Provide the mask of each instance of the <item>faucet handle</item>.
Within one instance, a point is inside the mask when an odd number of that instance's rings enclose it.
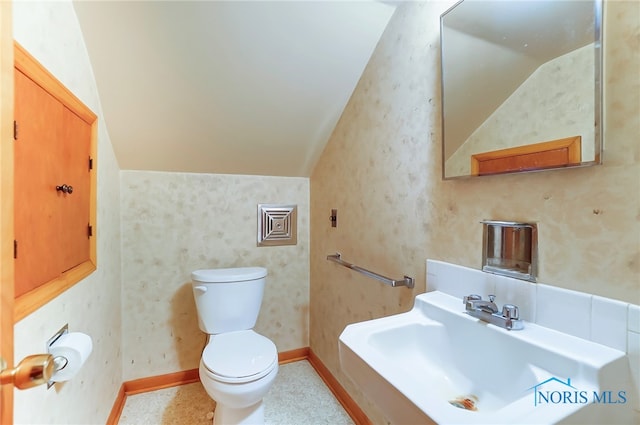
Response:
[[[520,319],[519,318],[519,309],[517,306],[510,304],[505,304],[502,309],[502,314],[504,317],[516,320]]]
[[[467,304],[468,301],[473,301],[482,300],[482,299],[481,295],[475,294],[471,294],[467,296],[464,296],[463,299],[463,304]]]

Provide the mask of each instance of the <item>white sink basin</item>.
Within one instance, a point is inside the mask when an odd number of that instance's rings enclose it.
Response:
[[[464,314],[462,300],[440,292],[431,292],[417,296],[414,307],[410,312],[347,326],[340,337],[340,361],[345,372],[394,424],[435,423],[492,423],[556,423],[560,422],[593,423],[632,423],[632,402],[636,399],[630,382],[628,362],[623,352],[526,322],[524,330],[508,331]],[[465,403],[468,408],[472,402],[474,410],[464,409]],[[460,403],[465,398],[473,401]]]

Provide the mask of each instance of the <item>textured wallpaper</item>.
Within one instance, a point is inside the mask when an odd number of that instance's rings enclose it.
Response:
[[[582,162],[589,162],[594,160],[594,74],[594,46],[591,44],[561,56],[540,66],[465,142],[446,162],[446,177],[470,175],[470,158],[473,154],[524,145],[545,142],[578,135],[582,136]]]
[[[123,171],[121,180],[123,304],[123,380],[127,380],[197,368],[206,337],[198,328],[197,315],[190,282],[190,272],[196,269],[253,266],[267,267],[268,272],[263,303],[255,330],[272,340],[280,352],[308,346],[309,260],[309,179],[300,178],[197,174],[134,171]],[[274,247],[257,247],[257,207],[259,203],[298,204],[297,245]]]
[[[401,3],[382,38],[311,177],[311,289],[310,339],[312,348],[376,424],[386,423],[381,413],[366,400],[339,368],[338,337],[347,324],[411,309],[414,296],[425,291],[429,283],[425,281],[424,259],[430,258],[475,268],[481,267],[482,219],[537,221],[539,229],[540,282],[639,304],[640,300],[640,147],[638,140],[640,128],[640,21],[640,2],[606,2],[604,35],[605,77],[604,166],[516,175],[493,176],[464,180],[442,181],[439,49],[439,15],[454,2]],[[346,260],[392,277],[406,274],[417,278],[415,290],[389,287],[325,260],[326,255],[339,250]],[[338,209],[338,228],[331,228],[328,218],[331,208]]]
[[[33,55],[92,110],[98,115],[98,135],[97,270],[88,277],[16,324],[14,346],[16,362],[28,355],[44,352],[46,341],[67,322],[70,330],[88,333],[93,339],[93,352],[82,369],[73,380],[55,386],[48,390],[43,385],[25,391],[15,390],[15,424],[105,424],[122,381],[121,338],[120,255],[119,170],[104,123],[92,71],[71,1],[52,2],[13,2],[14,38]]]
[[[439,39],[439,16],[453,1],[401,3],[365,71],[316,168],[311,179],[119,171],[105,126],[99,124],[98,169],[98,271],[15,325],[15,359],[44,350],[44,342],[64,324],[93,336],[94,352],[76,379],[48,390],[43,387],[15,393],[15,423],[82,424],[105,422],[122,381],[197,367],[205,336],[199,331],[188,275],[196,268],[259,265],[269,268],[265,297],[256,330],[273,340],[281,352],[309,345],[376,423],[385,423],[383,415],[368,403],[340,370],[337,351],[338,336],[346,324],[411,309],[414,296],[427,288],[424,264],[428,258],[479,268],[481,260],[482,219],[530,220],[539,223],[540,282],[639,304],[640,164],[640,45],[639,2],[607,2],[605,26],[605,77],[604,166],[453,181],[441,181]],[[70,0],[54,2],[14,2],[15,38],[103,119],[89,62]],[[298,246],[256,247],[256,205],[260,203],[298,203]],[[325,260],[337,250],[347,260],[394,278],[406,274],[416,278],[416,289],[391,288]],[[330,228],[329,211],[338,208],[338,228]]]

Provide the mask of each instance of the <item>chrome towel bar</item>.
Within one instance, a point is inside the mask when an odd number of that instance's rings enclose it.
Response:
[[[355,265],[346,261],[342,259],[340,253],[335,253],[337,254],[328,255],[327,260],[335,262],[345,267],[349,268],[353,270],[361,273],[369,277],[373,278],[393,287],[404,286],[410,289],[414,287],[414,278],[405,275],[403,279],[399,280],[395,280],[376,273]]]

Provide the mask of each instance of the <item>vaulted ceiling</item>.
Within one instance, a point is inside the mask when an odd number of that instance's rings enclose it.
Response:
[[[309,176],[338,120],[395,8],[393,4],[378,2],[280,1],[76,1],[74,5],[93,67],[107,128],[121,169],[291,176]]]

